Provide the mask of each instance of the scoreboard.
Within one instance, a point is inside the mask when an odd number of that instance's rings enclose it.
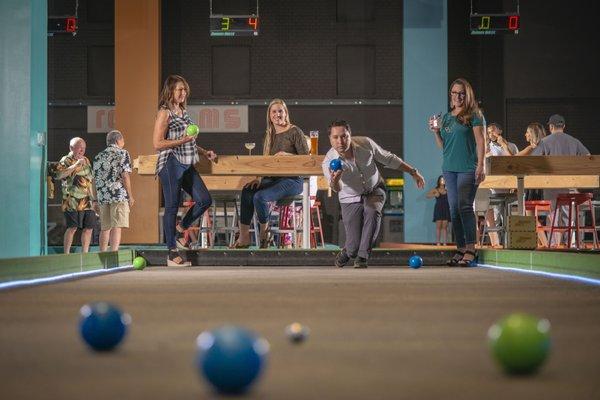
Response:
[[[502,14],[470,14],[470,30],[472,35],[484,35],[507,34],[518,34],[520,26],[520,15],[517,13],[506,13]]]
[[[259,17],[248,17],[226,16],[210,16],[210,36],[258,36],[259,30]]]

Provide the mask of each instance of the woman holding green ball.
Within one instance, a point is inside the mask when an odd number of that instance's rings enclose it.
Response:
[[[184,231],[192,225],[212,205],[212,199],[206,186],[194,168],[194,164],[199,161],[200,154],[212,161],[218,157],[212,150],[205,150],[195,143],[197,135],[188,135],[188,127],[194,124],[186,111],[187,99],[189,95],[189,86],[185,79],[178,75],[171,75],[166,79],[161,92],[158,111],[153,132],[153,146],[159,153],[156,171],[161,183],[165,202],[163,222],[164,232],[169,250],[167,266],[191,266],[178,251],[178,247],[187,248],[186,244],[183,238]],[[176,218],[181,198],[181,189],[187,192],[192,198],[195,204],[191,207],[177,226]]]

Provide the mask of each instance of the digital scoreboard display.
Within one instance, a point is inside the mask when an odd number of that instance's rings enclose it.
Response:
[[[223,36],[227,37],[236,36],[258,36],[259,30],[259,17],[246,17],[214,16],[210,16],[210,36]]]
[[[470,30],[472,35],[485,35],[508,34],[518,34],[520,26],[520,15],[516,13],[509,13],[505,14],[470,14]]]
[[[48,16],[48,35],[52,36],[55,34],[67,34],[76,35],[78,28],[78,21],[77,17],[73,16]]]

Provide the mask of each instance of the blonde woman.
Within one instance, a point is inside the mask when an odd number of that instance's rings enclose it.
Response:
[[[457,244],[457,249],[454,256],[446,263],[451,266],[470,266],[472,261],[476,258],[475,246],[476,240],[476,221],[473,208],[473,204],[478,185],[485,177],[483,164],[485,151],[485,138],[483,129],[484,117],[478,106],[472,87],[466,79],[460,78],[451,83],[449,93],[451,110],[442,117],[439,125],[434,124],[434,119],[430,119],[429,128],[434,134],[436,144],[443,149],[443,159],[442,170],[446,185],[451,213],[451,218],[454,236]]]
[[[268,219],[269,215],[269,203],[278,201],[283,198],[300,194],[302,190],[302,177],[264,177],[255,179],[247,184],[242,191],[240,203],[241,203],[239,232],[239,236],[232,248],[248,248],[250,244],[250,224],[255,211],[260,225],[260,248],[267,248],[269,241]],[[309,155],[309,148],[302,130],[291,123],[289,113],[285,102],[280,99],[274,99],[269,104],[266,117],[266,132],[263,144],[263,154],[279,156],[294,155]]]
[[[499,142],[502,146],[508,153],[508,155],[522,156],[526,156],[531,154],[538,144],[546,135],[545,129],[541,123],[535,122],[528,125],[525,134],[525,138],[529,145],[522,150],[512,155],[508,148],[508,143],[504,140],[501,142]]]

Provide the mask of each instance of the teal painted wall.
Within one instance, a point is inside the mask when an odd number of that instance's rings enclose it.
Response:
[[[442,152],[436,146],[432,133],[428,131],[427,120],[432,114],[447,111],[448,58],[447,43],[447,0],[413,0],[404,2],[403,41],[403,137],[404,159],[418,168],[426,180],[426,190],[418,190],[409,176],[405,174],[404,202],[405,206],[404,233],[406,242],[433,242],[435,238],[435,226],[432,222],[434,201],[426,198],[425,193],[432,188],[441,172]]]
[[[0,151],[0,231],[0,258],[41,255],[45,250],[45,238],[46,234],[44,169],[46,148],[45,141],[47,118],[47,3],[43,0],[1,0],[0,5],[0,89],[0,140],[3,145]],[[43,139],[40,144],[38,136]]]

